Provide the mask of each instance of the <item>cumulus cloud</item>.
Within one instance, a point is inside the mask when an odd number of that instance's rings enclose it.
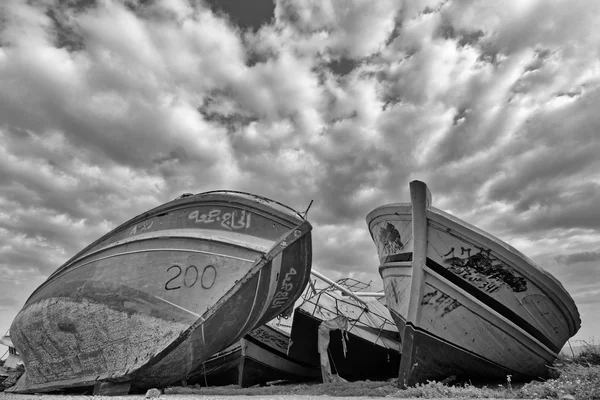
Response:
[[[596,304],[598,296],[585,280],[597,275],[600,210],[599,143],[600,63],[599,2],[591,0],[577,2],[529,0],[507,3],[476,0],[363,1],[260,1],[251,14],[239,2],[174,0],[136,1],[94,0],[25,2],[12,0],[0,5],[3,18],[0,34],[0,293],[17,302],[0,309],[3,330],[31,291],[58,266],[86,244],[135,215],[184,193],[227,188],[257,193],[280,201],[302,211],[314,200],[309,217],[314,226],[314,266],[334,277],[350,276],[378,283],[376,252],[364,223],[365,214],[381,204],[408,200],[408,182],[414,178],[428,182],[436,205],[510,242],[557,276],[582,305]],[[587,338],[600,328],[589,322],[582,333]],[[583,306],[584,322],[592,310]]]
[[[557,256],[556,259],[557,262],[567,265],[575,264],[585,262],[589,262],[600,261],[600,252],[593,252],[589,251],[591,252],[574,253],[562,256]]]

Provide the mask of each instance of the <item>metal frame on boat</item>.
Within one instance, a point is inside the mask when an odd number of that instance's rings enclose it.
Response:
[[[341,316],[349,321],[344,333],[338,329],[334,329],[328,333],[330,338],[327,350],[331,366],[336,375],[346,380],[384,380],[396,376],[400,360],[400,345],[398,331],[385,306],[377,300],[369,297],[382,296],[381,293],[366,292],[369,288],[368,284],[349,278],[335,282],[313,270],[311,274],[330,285],[312,292],[307,289],[301,304],[295,309],[291,335],[291,345],[288,351],[289,356],[309,364],[318,365],[324,363],[320,354],[325,349],[319,349],[318,334],[322,325]],[[328,379],[324,371],[323,381]]]
[[[410,183],[411,203],[397,203],[378,207],[367,215],[367,223],[381,262],[379,270],[383,280],[387,302],[402,337],[402,358],[399,371],[399,386],[409,386],[428,380],[443,379],[453,375],[474,380],[505,379],[508,374],[515,380],[525,380],[546,376],[547,370],[564,344],[580,328],[580,319],[574,300],[556,279],[508,244],[459,219],[431,206],[431,196],[424,182],[414,181]]]

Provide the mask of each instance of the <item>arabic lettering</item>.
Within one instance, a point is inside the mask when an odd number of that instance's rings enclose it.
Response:
[[[504,284],[508,286],[513,292],[521,292],[527,290],[527,282],[525,278],[516,276],[510,268],[498,260],[493,258],[490,250],[479,249],[480,252],[471,257],[471,249],[461,247],[461,256],[467,255],[464,257],[459,257],[454,255],[455,250],[452,247],[444,256],[450,256],[444,260],[451,272],[470,282],[477,287],[489,293],[496,292]]]
[[[244,210],[234,210],[230,212],[223,213],[223,210],[218,209],[214,209],[206,213],[201,213],[197,210],[191,212],[188,217],[190,220],[194,220],[197,223],[207,224],[218,223],[222,227],[229,230],[235,230],[246,229],[251,226],[251,212]]]
[[[297,274],[296,270],[292,267],[289,272],[287,272],[282,283],[278,292],[274,295],[272,304],[270,308],[280,307],[284,305],[287,301],[289,299],[290,293],[294,287],[293,283],[290,282],[293,276]]]
[[[433,306],[437,310],[441,310],[441,317],[443,317],[457,308],[460,307],[460,303],[451,297],[440,291],[436,290],[425,294],[422,299],[421,304],[424,305],[429,305]]]
[[[151,221],[146,221],[133,227],[132,231],[130,232],[130,236],[137,234],[150,229],[152,227],[154,220],[149,220]]]

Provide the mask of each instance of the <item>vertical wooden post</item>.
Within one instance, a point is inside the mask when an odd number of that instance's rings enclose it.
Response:
[[[426,262],[427,254],[427,210],[431,202],[431,195],[425,183],[418,181],[411,181],[410,186],[412,213],[413,251],[411,288],[409,304],[406,323],[404,330],[402,349],[402,356],[400,366],[398,384],[401,387],[406,387],[414,385],[412,377],[412,371],[414,367],[418,362],[416,357],[415,334],[415,330],[418,326],[422,308],[421,301],[424,289],[424,272],[423,268]]]

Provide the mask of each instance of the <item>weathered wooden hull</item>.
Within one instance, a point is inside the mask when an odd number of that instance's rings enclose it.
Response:
[[[288,356],[287,351],[289,344],[289,335],[266,324],[253,330],[238,342],[212,357],[191,374],[187,384],[198,384],[202,386],[216,386],[236,384],[242,387],[248,387],[269,382],[283,380],[297,382],[312,380],[319,378],[321,373],[318,366],[305,364]]]
[[[349,381],[372,380],[387,380],[397,375],[400,361],[399,344],[396,332],[379,332],[374,328],[367,331],[364,327],[347,331],[346,352],[345,354],[340,330],[334,330],[330,332],[330,339],[328,350],[332,372]],[[297,358],[308,364],[320,366],[317,338],[319,325],[324,321],[310,313],[298,308],[295,312],[291,339],[292,343],[289,353],[292,357]],[[381,339],[385,340],[389,346],[382,345]],[[379,338],[379,344],[374,342]]]
[[[256,196],[226,192],[213,192],[178,199],[133,218],[90,245],[58,269],[31,296],[13,322],[11,329],[13,340],[25,363],[26,373],[14,388],[14,392],[40,392],[92,385],[102,382],[129,382],[134,390],[165,386],[183,379],[209,357],[236,341],[256,326],[262,325],[290,306],[301,293],[308,280],[311,263],[310,224],[281,205]]]
[[[580,322],[578,311],[571,297],[557,280],[522,254],[502,241],[448,214],[429,206],[423,194],[418,202],[413,194],[413,204],[391,204],[374,209],[367,217],[367,222],[378,251],[387,304],[401,333],[403,358],[400,365],[399,382],[404,387],[428,380],[443,379],[453,375],[470,379],[488,380],[493,379],[505,380],[507,375],[511,375],[513,380],[543,377],[565,342],[579,330]],[[425,184],[412,182],[411,191],[426,191]],[[422,206],[421,216],[415,211]]]

